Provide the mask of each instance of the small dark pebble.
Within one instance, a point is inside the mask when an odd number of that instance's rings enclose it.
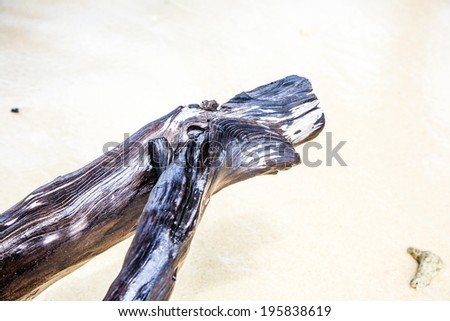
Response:
[[[11,111],[13,113],[19,113],[19,108],[12,108]]]

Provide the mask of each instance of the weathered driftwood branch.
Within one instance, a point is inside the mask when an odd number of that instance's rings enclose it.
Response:
[[[212,194],[221,188],[245,178],[289,168],[299,163],[300,159],[293,146],[276,132],[246,120],[220,119],[211,121],[203,132],[198,133],[179,153],[177,157],[160,176],[152,191],[139,223],[136,233],[125,260],[122,270],[106,296],[105,300],[161,300],[168,299],[176,279],[176,274],[182,263],[189,247],[195,229]]]
[[[142,213],[136,235],[128,252],[122,270],[104,298],[108,300],[127,299],[167,299],[171,293],[176,273],[185,256],[197,225],[211,195],[226,186],[260,174],[273,173],[296,164],[299,160],[292,147],[315,137],[323,128],[324,118],[310,84],[305,78],[291,76],[247,92],[242,92],[220,107],[212,100],[201,105],[180,106],[168,115],[145,126],[117,148],[86,166],[37,189],[20,202],[0,216],[0,300],[30,299],[49,285],[123,239],[131,235]],[[142,146],[146,148],[146,157],[142,157]]]

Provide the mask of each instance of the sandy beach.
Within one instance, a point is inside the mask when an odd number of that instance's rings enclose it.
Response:
[[[172,300],[450,300],[450,134],[450,92],[447,87],[450,70],[450,2],[443,0],[421,1],[245,1],[103,1],[20,1],[0,0],[0,213],[11,207],[39,186],[83,166],[99,156],[105,143],[123,141],[124,134],[133,132],[178,106],[210,99],[223,103],[236,94],[293,74],[304,76],[310,80],[326,116],[326,128],[316,140],[325,148],[310,152],[310,160],[325,160],[326,132],[331,133],[332,143],[346,142],[339,153],[347,166],[337,164],[309,167],[303,164],[280,174],[256,178],[228,187],[213,197],[195,235],[188,258],[178,276]],[[119,271],[129,243],[128,239],[97,257],[44,291],[36,300],[101,300]],[[429,287],[418,291],[408,286],[418,264],[405,252],[410,245],[437,253],[446,265]],[[10,113],[11,108],[20,108],[20,113]]]

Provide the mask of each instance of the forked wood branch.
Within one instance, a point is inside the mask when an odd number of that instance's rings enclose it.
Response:
[[[167,115],[145,126],[111,152],[100,157],[79,170],[61,177],[39,188],[0,216],[0,300],[31,299],[51,284],[117,243],[136,232],[121,271],[106,295],[105,300],[160,300],[169,298],[176,279],[176,274],[183,262],[197,226],[212,194],[229,185],[258,175],[269,174],[292,167],[301,161],[293,147],[317,137],[324,125],[324,117],[308,79],[296,76],[291,76],[237,95],[221,106],[211,101],[179,107]]]

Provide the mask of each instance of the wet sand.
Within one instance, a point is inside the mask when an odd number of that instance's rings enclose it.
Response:
[[[450,97],[447,78],[450,73],[450,3],[446,1],[272,1],[135,1],[126,4],[122,1],[80,1],[76,3],[44,1],[0,1],[0,126],[1,148],[0,169],[0,212],[6,210],[40,185],[85,165],[102,153],[102,146],[108,141],[122,141],[124,133],[132,133],[148,122],[165,114],[178,105],[214,99],[221,103],[238,93],[291,74],[298,74],[310,79],[324,110],[327,122],[325,130],[316,141],[326,146],[325,132],[331,132],[334,146],[340,141],[347,141],[340,153],[348,166],[300,166],[275,176],[260,177],[229,187],[213,197],[197,232],[186,262],[178,276],[173,300],[325,300],[329,299],[350,300],[450,300],[450,149],[449,145]],[[100,300],[119,270],[128,244],[127,240],[91,261],[41,294],[37,300]],[[418,264],[405,252],[410,245],[440,254],[446,266],[425,290],[415,291],[408,286]],[[325,159],[325,149],[309,153],[310,159]],[[19,115],[9,112],[12,107],[20,108]]]

